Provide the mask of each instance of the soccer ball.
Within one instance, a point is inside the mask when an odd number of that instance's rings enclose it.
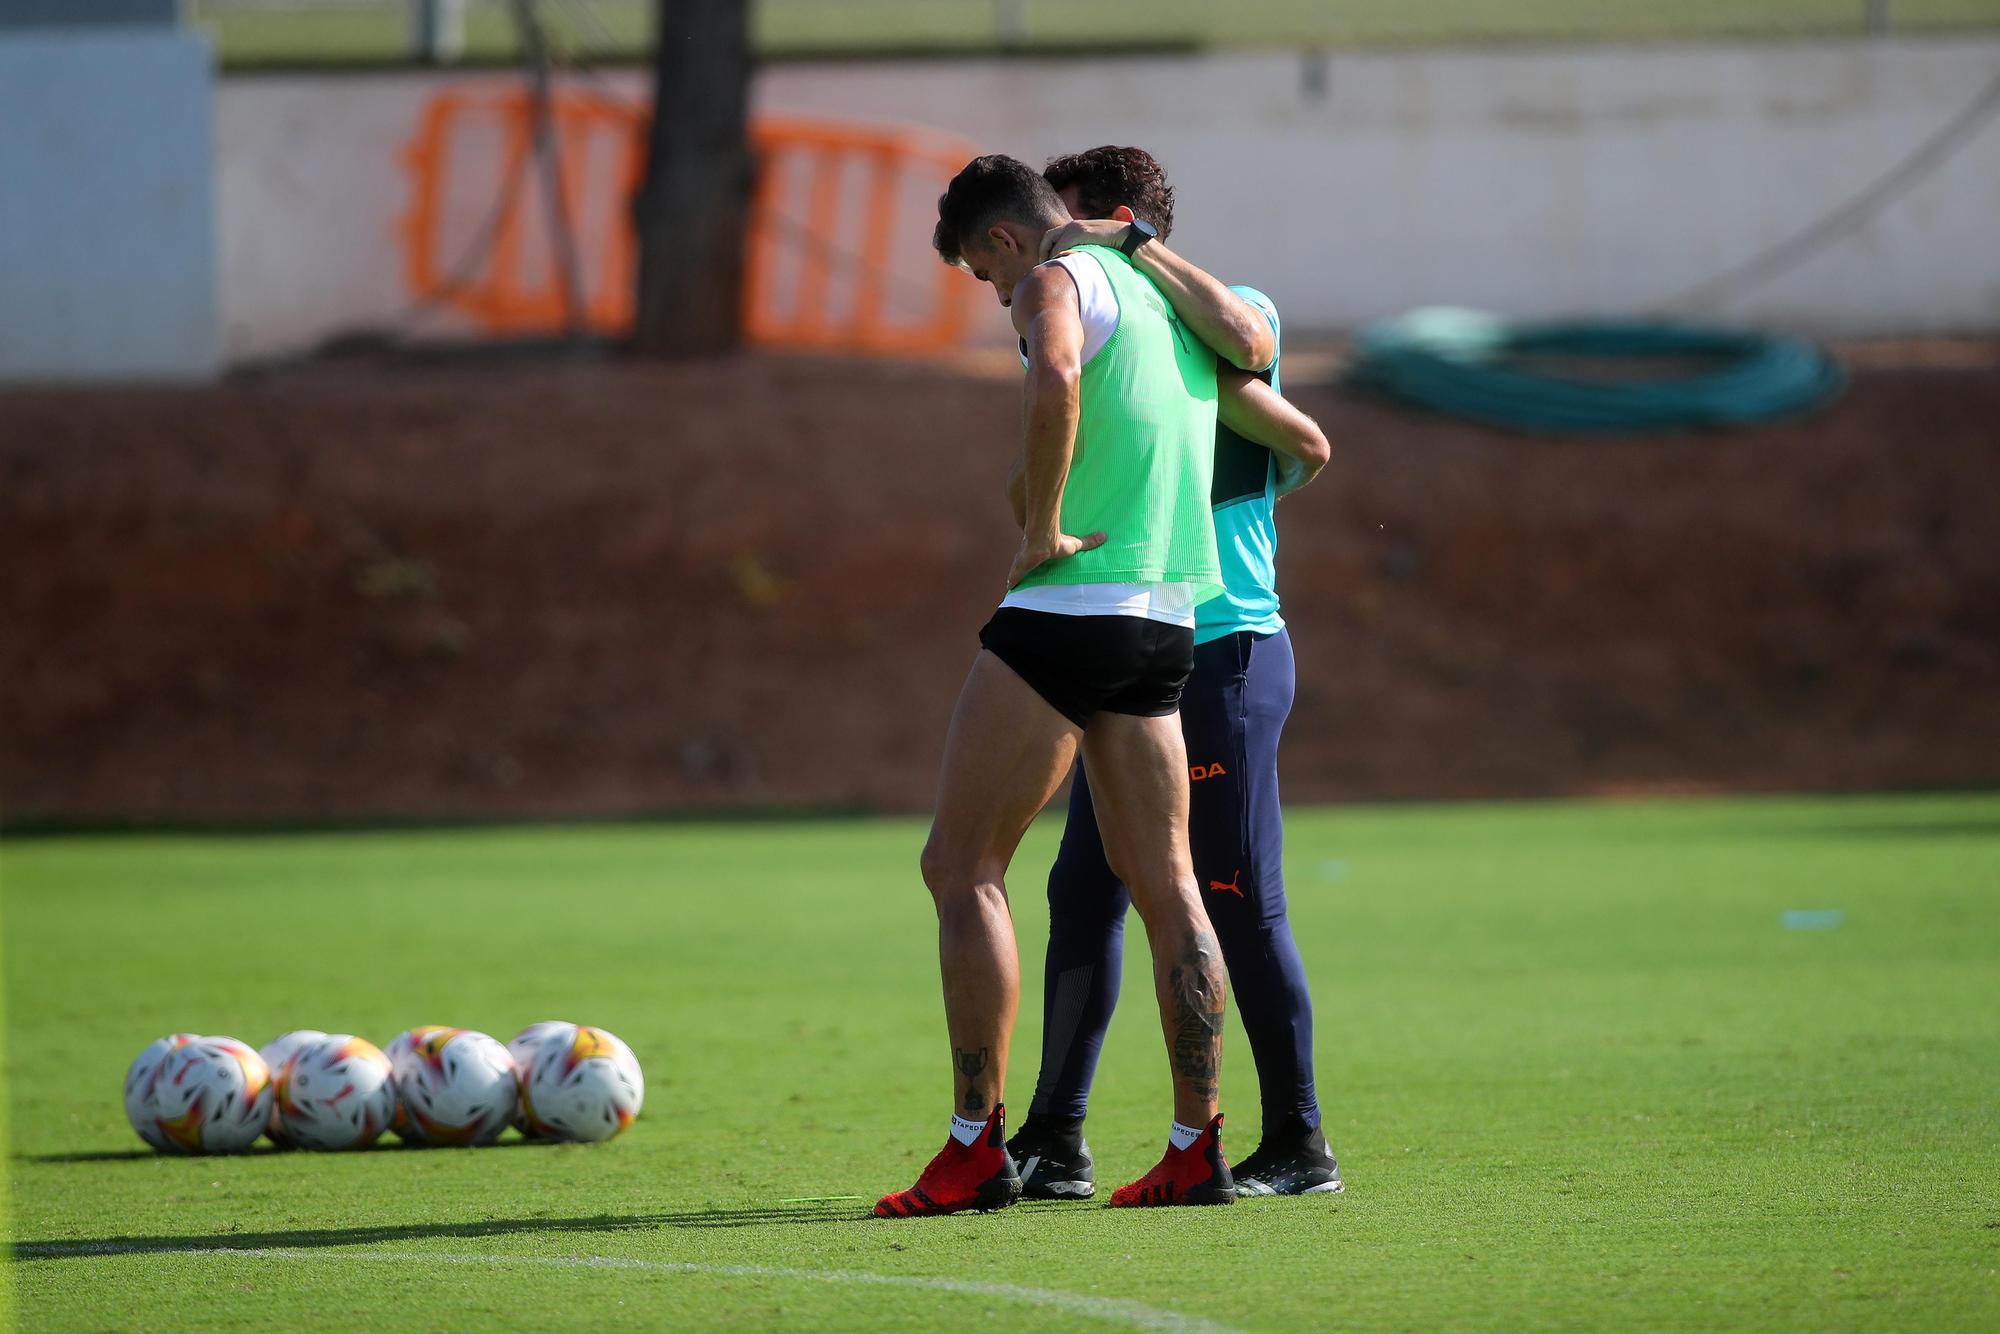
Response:
[[[268,1070],[256,1051],[234,1038],[174,1034],[151,1043],[132,1064],[126,1079],[126,1107],[128,1119],[142,1139],[162,1152],[191,1154],[240,1152],[249,1148],[267,1127],[273,1094]]]
[[[388,1048],[400,1105],[395,1131],[408,1142],[442,1147],[491,1144],[509,1124],[517,1104],[515,1061],[509,1050],[487,1034],[458,1028],[427,1026],[399,1035]]]
[[[321,1150],[343,1150],[367,1147],[391,1124],[397,1106],[389,1059],[367,1039],[336,1033],[308,1040],[291,1052],[275,1078],[278,1134],[300,1147]]]
[[[574,1030],[577,1026],[566,1021],[542,1021],[530,1025],[519,1032],[507,1045],[510,1052],[515,1055],[518,1063],[525,1065],[525,1057],[532,1047],[544,1034],[558,1030]]]
[[[318,1030],[296,1030],[284,1034],[265,1045],[259,1052],[272,1076],[275,1086],[279,1073],[291,1055],[311,1042],[324,1038],[328,1035]],[[281,1128],[275,1096],[267,1133],[273,1143],[281,1147],[293,1147]]]
[[[528,1026],[507,1043],[507,1048],[516,1061],[518,1079],[525,1079],[529,1063],[529,1056],[537,1042],[543,1034],[553,1030],[574,1030],[576,1026],[565,1021],[542,1021]],[[526,1122],[524,1101],[519,1101],[512,1122],[514,1128],[533,1138],[534,1134]]]
[[[143,1049],[129,1067],[124,1084],[124,1101],[129,1123],[146,1143],[161,1151],[173,1151],[172,1142],[153,1120],[152,1111],[155,1088],[172,1055],[181,1048],[198,1040],[199,1034],[175,1033],[156,1040]]]
[[[397,1035],[383,1048],[391,1064],[392,1073],[399,1064],[406,1063],[418,1046],[436,1036],[453,1032],[448,1026],[418,1026]],[[414,1142],[413,1133],[408,1131],[408,1118],[399,1096],[391,1129],[408,1142]]]
[[[540,1138],[591,1142],[607,1140],[622,1132],[640,1113],[644,1098],[644,1078],[637,1060],[627,1045],[605,1029],[565,1024],[537,1024],[517,1037],[512,1045],[520,1062],[521,1114],[527,1133]]]

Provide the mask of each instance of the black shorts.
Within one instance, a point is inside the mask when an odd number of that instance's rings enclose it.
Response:
[[[1162,716],[1175,713],[1194,662],[1193,630],[1137,616],[1119,615],[1078,616],[1002,606],[980,631],[980,642],[1057,710],[1080,727],[1087,727],[1093,714],[1102,711],[1138,716]]]

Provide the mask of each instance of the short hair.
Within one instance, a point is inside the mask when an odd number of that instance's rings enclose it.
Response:
[[[1029,226],[1052,227],[1068,217],[1058,196],[1046,179],[1023,162],[997,153],[975,158],[954,177],[938,202],[939,217],[932,241],[945,264],[961,265],[963,246],[968,239],[981,234],[997,222],[1010,221]]]
[[[1161,164],[1142,148],[1107,145],[1050,160],[1043,175],[1056,191],[1076,188],[1080,213],[1092,218],[1107,218],[1120,204],[1130,208],[1135,216],[1154,225],[1163,239],[1172,232],[1175,193]]]

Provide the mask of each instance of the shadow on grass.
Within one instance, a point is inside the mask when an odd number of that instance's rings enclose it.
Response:
[[[632,1232],[674,1228],[734,1228],[779,1225],[874,1221],[866,1203],[857,1202],[756,1206],[733,1209],[685,1210],[622,1216],[608,1215],[568,1218],[531,1218],[196,1235],[113,1236],[93,1239],[17,1241],[11,1250],[15,1260],[30,1261],[186,1252],[286,1250],[379,1245],[444,1238],[475,1239],[517,1235]]]
[[[307,1151],[261,1144],[241,1153],[222,1155],[189,1155],[165,1154],[147,1147],[34,1155],[14,1154],[15,1161],[46,1165],[149,1160],[214,1162],[218,1157],[232,1160],[295,1157]],[[487,1152],[496,1149],[537,1149],[550,1150],[568,1147],[550,1141],[510,1138],[494,1144],[467,1148],[456,1148],[393,1142],[381,1142],[360,1150],[342,1151],[338,1156],[412,1152],[420,1153]]]

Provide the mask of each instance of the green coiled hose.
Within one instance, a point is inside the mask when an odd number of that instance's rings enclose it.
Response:
[[[1433,410],[1512,429],[1556,434],[1621,434],[1698,426],[1737,425],[1797,415],[1829,404],[1845,386],[1845,373],[1809,339],[1683,324],[1639,321],[1584,321],[1513,325],[1481,312],[1437,307],[1372,324],[1359,336],[1347,379]],[[1646,361],[1674,363],[1677,373],[1636,376],[1621,367]]]

